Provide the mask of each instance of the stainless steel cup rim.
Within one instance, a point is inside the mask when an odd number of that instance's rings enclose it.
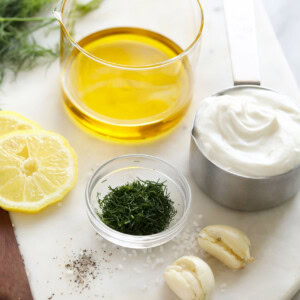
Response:
[[[262,180],[271,180],[285,176],[293,172],[298,169],[300,169],[300,163],[288,171],[285,172],[280,174],[269,176],[251,176],[239,174],[226,169],[212,161],[207,156],[202,150],[194,134],[196,123],[197,118],[200,111],[200,109],[198,109],[195,115],[195,117],[193,123],[193,127],[191,132],[191,136],[195,143],[197,147],[197,148],[207,160],[211,163],[217,168],[221,170],[226,174],[229,174],[237,177],[251,180],[255,181]],[[270,88],[260,86],[256,85],[237,85],[239,86],[234,86],[227,88],[224,89],[218,92],[213,94],[212,96],[220,96],[226,94],[231,91],[241,89],[250,89],[248,88],[259,89],[274,92],[279,94],[280,93]]]

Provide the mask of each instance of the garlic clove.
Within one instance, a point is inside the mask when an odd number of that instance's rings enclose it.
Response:
[[[215,283],[213,274],[210,268],[204,261],[197,257],[191,256],[185,256],[175,261],[175,263],[167,267],[164,273],[164,277],[169,287],[180,299],[185,300],[207,300],[212,293]]]
[[[204,240],[198,240],[200,247],[213,256],[222,262],[227,266],[232,269],[241,269],[245,266],[245,262],[244,261],[239,259],[233,254],[226,250],[221,246],[217,244]]]
[[[196,299],[195,296],[194,292],[190,287],[189,283],[186,280],[181,274],[181,272],[178,272],[170,267],[171,268],[167,268],[164,274],[165,279],[169,287],[179,298],[183,300],[187,300]]]
[[[230,268],[235,269],[240,269],[244,267],[246,263],[254,261],[250,254],[250,241],[246,235],[241,231],[233,227],[224,225],[212,225],[204,228],[200,233],[198,237],[198,245],[210,254],[218,259]]]
[[[194,275],[192,272],[185,270],[184,269],[181,273],[181,274],[185,280],[189,285],[189,287],[192,291],[194,295],[197,295],[202,296],[203,292],[200,284],[199,283],[198,279]]]

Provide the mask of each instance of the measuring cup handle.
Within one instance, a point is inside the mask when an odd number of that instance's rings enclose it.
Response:
[[[243,85],[247,84],[256,85],[260,85],[259,62],[257,46],[254,9],[253,0],[224,0],[224,8],[226,24],[232,67],[234,85]]]

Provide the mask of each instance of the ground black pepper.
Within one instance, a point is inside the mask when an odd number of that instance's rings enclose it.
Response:
[[[85,249],[81,251],[81,252],[77,257],[72,260],[70,259],[68,263],[64,265],[67,270],[66,274],[72,275],[72,279],[69,281],[73,281],[79,289],[89,289],[89,284],[90,280],[94,279],[99,275],[99,271],[97,269],[97,264],[93,256],[94,256],[94,251]]]

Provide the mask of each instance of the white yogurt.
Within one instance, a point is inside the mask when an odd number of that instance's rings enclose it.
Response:
[[[195,129],[194,134],[202,150],[207,157],[217,165],[227,170],[240,175],[258,177],[277,175],[289,171],[300,163],[300,107],[289,98],[278,93],[255,89],[245,89],[231,92],[230,94],[217,97],[210,97],[205,99],[201,102],[195,124]]]

